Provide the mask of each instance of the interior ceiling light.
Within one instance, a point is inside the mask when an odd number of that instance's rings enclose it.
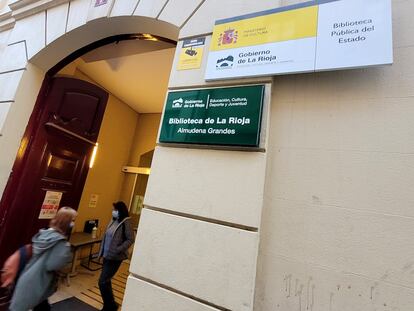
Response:
[[[139,36],[138,34],[138,39],[140,40],[155,41],[159,41],[158,39],[150,34],[140,34]]]
[[[111,44],[107,44],[88,52],[82,56],[82,60],[86,63],[90,63],[100,61],[140,54],[172,48],[176,47],[176,42],[174,41],[146,33],[141,33],[137,34],[130,34],[126,39],[113,41]]]
[[[98,147],[98,143],[96,143],[93,149],[92,155],[90,160],[89,167],[89,168],[93,168],[93,167],[96,157]]]

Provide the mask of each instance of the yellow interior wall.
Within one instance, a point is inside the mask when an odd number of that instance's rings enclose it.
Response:
[[[122,173],[121,168],[126,165],[137,166],[141,155],[155,148],[161,116],[161,113],[139,114],[110,93],[98,139],[99,146],[94,167],[89,170],[80,202],[75,228],[76,232],[83,231],[85,221],[91,219],[99,219],[99,229],[98,233],[102,233],[111,219],[112,203],[118,200],[122,200],[129,204],[134,179],[134,175]],[[77,64],[74,62],[60,71],[60,75],[70,76],[100,85],[77,69]],[[89,207],[90,198],[92,194],[99,194],[97,206],[93,208]]]
[[[160,113],[153,113],[149,114],[139,114],[137,128],[136,126],[134,141],[131,149],[131,153],[129,159],[129,164],[133,166],[138,166],[140,156],[145,153],[154,149],[155,147],[160,123],[161,115]]]
[[[75,61],[67,65],[59,71],[59,75],[62,76],[75,76],[80,79],[85,80],[94,84],[99,85],[93,81],[83,74],[81,72],[77,71],[77,61]]]
[[[154,113],[150,114],[138,114],[138,121],[135,132],[128,163],[129,166],[138,166],[140,156],[145,153],[154,149],[155,148],[158,132],[161,117],[161,113]],[[126,174],[120,194],[119,198],[129,204],[135,175],[131,174]]]
[[[79,206],[77,221],[76,219],[75,231],[83,231],[85,221],[89,219],[99,219],[99,231],[103,231],[111,219],[112,203],[119,200],[119,195],[123,184],[124,174],[121,170],[128,162],[131,147],[133,143],[138,114],[134,110],[118,99],[110,94],[98,139],[99,146],[94,167],[89,171]],[[99,194],[97,206],[93,208],[89,207],[90,198],[92,194]],[[92,82],[89,78],[77,70],[74,77]]]

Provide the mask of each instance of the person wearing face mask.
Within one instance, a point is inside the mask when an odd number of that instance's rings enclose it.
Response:
[[[72,230],[77,213],[75,210],[69,207],[62,207],[50,222],[48,229],[41,229],[32,239],[32,256],[17,281],[9,309],[11,311],[26,311],[30,310],[37,311],[46,311],[51,310],[48,299],[57,289],[58,277],[57,272],[70,262],[72,258],[71,248],[68,242],[68,233]]]
[[[114,311],[118,309],[118,306],[115,301],[112,290],[112,285],[111,280],[118,270],[123,260],[128,259],[128,250],[134,241],[134,236],[131,222],[126,204],[121,201],[113,203],[112,219],[108,226],[104,235],[99,254],[99,257],[103,257],[103,265],[101,274],[99,280],[99,286],[103,302],[103,311]]]

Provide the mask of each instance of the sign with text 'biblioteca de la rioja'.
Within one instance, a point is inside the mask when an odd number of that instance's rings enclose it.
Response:
[[[166,103],[159,141],[163,143],[192,144],[205,145],[238,146],[259,147],[264,90],[264,85],[203,89],[169,92]]]

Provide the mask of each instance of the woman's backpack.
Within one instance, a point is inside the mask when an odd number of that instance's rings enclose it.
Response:
[[[26,245],[21,247],[10,256],[5,262],[1,271],[1,279],[0,290],[0,310],[9,304],[11,298],[13,293],[14,287],[18,279],[25,267],[28,262],[32,256],[32,247],[30,243]]]

